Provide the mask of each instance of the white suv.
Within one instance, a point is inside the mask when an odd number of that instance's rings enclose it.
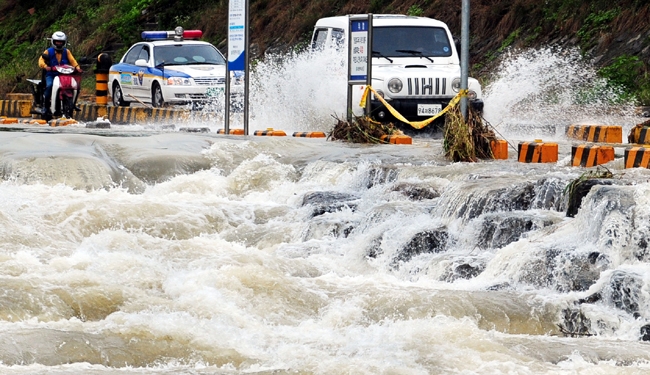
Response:
[[[458,92],[460,88],[460,72],[459,56],[451,34],[446,24],[434,19],[401,15],[373,15],[372,76],[372,86],[386,101],[409,121],[419,121],[433,116],[442,110]],[[345,40],[348,34],[349,16],[335,16],[321,19],[316,23],[312,38],[312,50],[319,50],[327,48],[347,48]],[[481,86],[476,79],[470,78],[468,84],[470,104],[478,111],[483,111]],[[396,120],[381,102],[372,98],[371,103],[372,116],[383,122],[395,122]],[[356,89],[353,101],[353,111],[358,115],[363,113],[358,105],[360,97]]]

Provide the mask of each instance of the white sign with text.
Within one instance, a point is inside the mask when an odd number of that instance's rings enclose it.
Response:
[[[366,82],[368,74],[368,54],[369,34],[368,36],[369,23],[367,19],[365,20],[350,20],[350,41],[349,45],[350,51],[350,58],[349,81],[357,81]]]

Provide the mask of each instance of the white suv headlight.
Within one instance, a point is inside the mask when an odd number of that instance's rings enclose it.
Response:
[[[167,79],[167,85],[181,85],[183,86],[192,85],[192,82],[190,78],[175,77],[171,77]]]
[[[461,79],[457,77],[452,80],[452,88],[454,92],[459,92],[461,85]]]
[[[397,78],[394,78],[389,81],[387,86],[390,92],[394,93],[398,93],[402,90],[403,86],[403,84],[401,80]]]
[[[477,93],[476,92],[472,90],[468,90],[468,95],[467,95],[470,100],[472,100],[476,99],[477,95]]]

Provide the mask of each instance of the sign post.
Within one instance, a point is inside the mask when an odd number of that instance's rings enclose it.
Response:
[[[229,134],[230,104],[230,80],[231,72],[238,71],[245,71],[244,78],[244,101],[243,105],[244,113],[244,134],[248,136],[248,97],[249,79],[248,75],[249,55],[247,52],[249,48],[249,43],[248,0],[229,0],[229,6],[228,29],[228,59],[226,72],[225,95],[225,133]]]
[[[352,122],[352,86],[362,84],[371,85],[372,56],[372,14],[366,15],[359,15],[349,16],[349,30],[347,38],[348,42],[348,80],[347,103],[347,118],[348,122]],[[370,111],[370,104],[369,106],[370,95],[368,95],[366,106],[366,114],[369,115]]]

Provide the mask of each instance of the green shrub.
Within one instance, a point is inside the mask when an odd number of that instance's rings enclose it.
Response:
[[[124,2],[120,6],[120,16],[110,21],[110,23],[115,26],[117,33],[124,40],[129,42],[124,44],[131,44],[138,39],[141,29],[139,22],[143,15],[145,10],[151,5],[152,0],[133,0]]]
[[[615,8],[605,11],[599,11],[590,13],[585,19],[580,29],[578,30],[577,35],[581,42],[583,49],[587,49],[594,44],[594,40],[599,33],[605,30],[608,26],[621,12],[620,8]]]
[[[422,8],[420,6],[416,5],[413,5],[408,9],[407,14],[407,15],[411,16],[415,16],[419,17],[423,16],[424,12]]]
[[[520,34],[521,29],[516,29],[518,30],[513,31],[502,43],[497,52],[501,53],[502,52],[508,47],[512,45],[519,36]]]
[[[625,96],[631,99],[636,99],[636,101],[647,101],[648,92],[650,89],[650,84],[648,81],[648,73],[644,71],[644,63],[636,56],[623,55],[618,57],[609,65],[602,68],[598,71],[598,75],[606,79],[609,86],[618,88],[623,92]]]
[[[641,81],[642,82],[636,96],[639,104],[645,106],[650,106],[650,73],[645,72]]]

